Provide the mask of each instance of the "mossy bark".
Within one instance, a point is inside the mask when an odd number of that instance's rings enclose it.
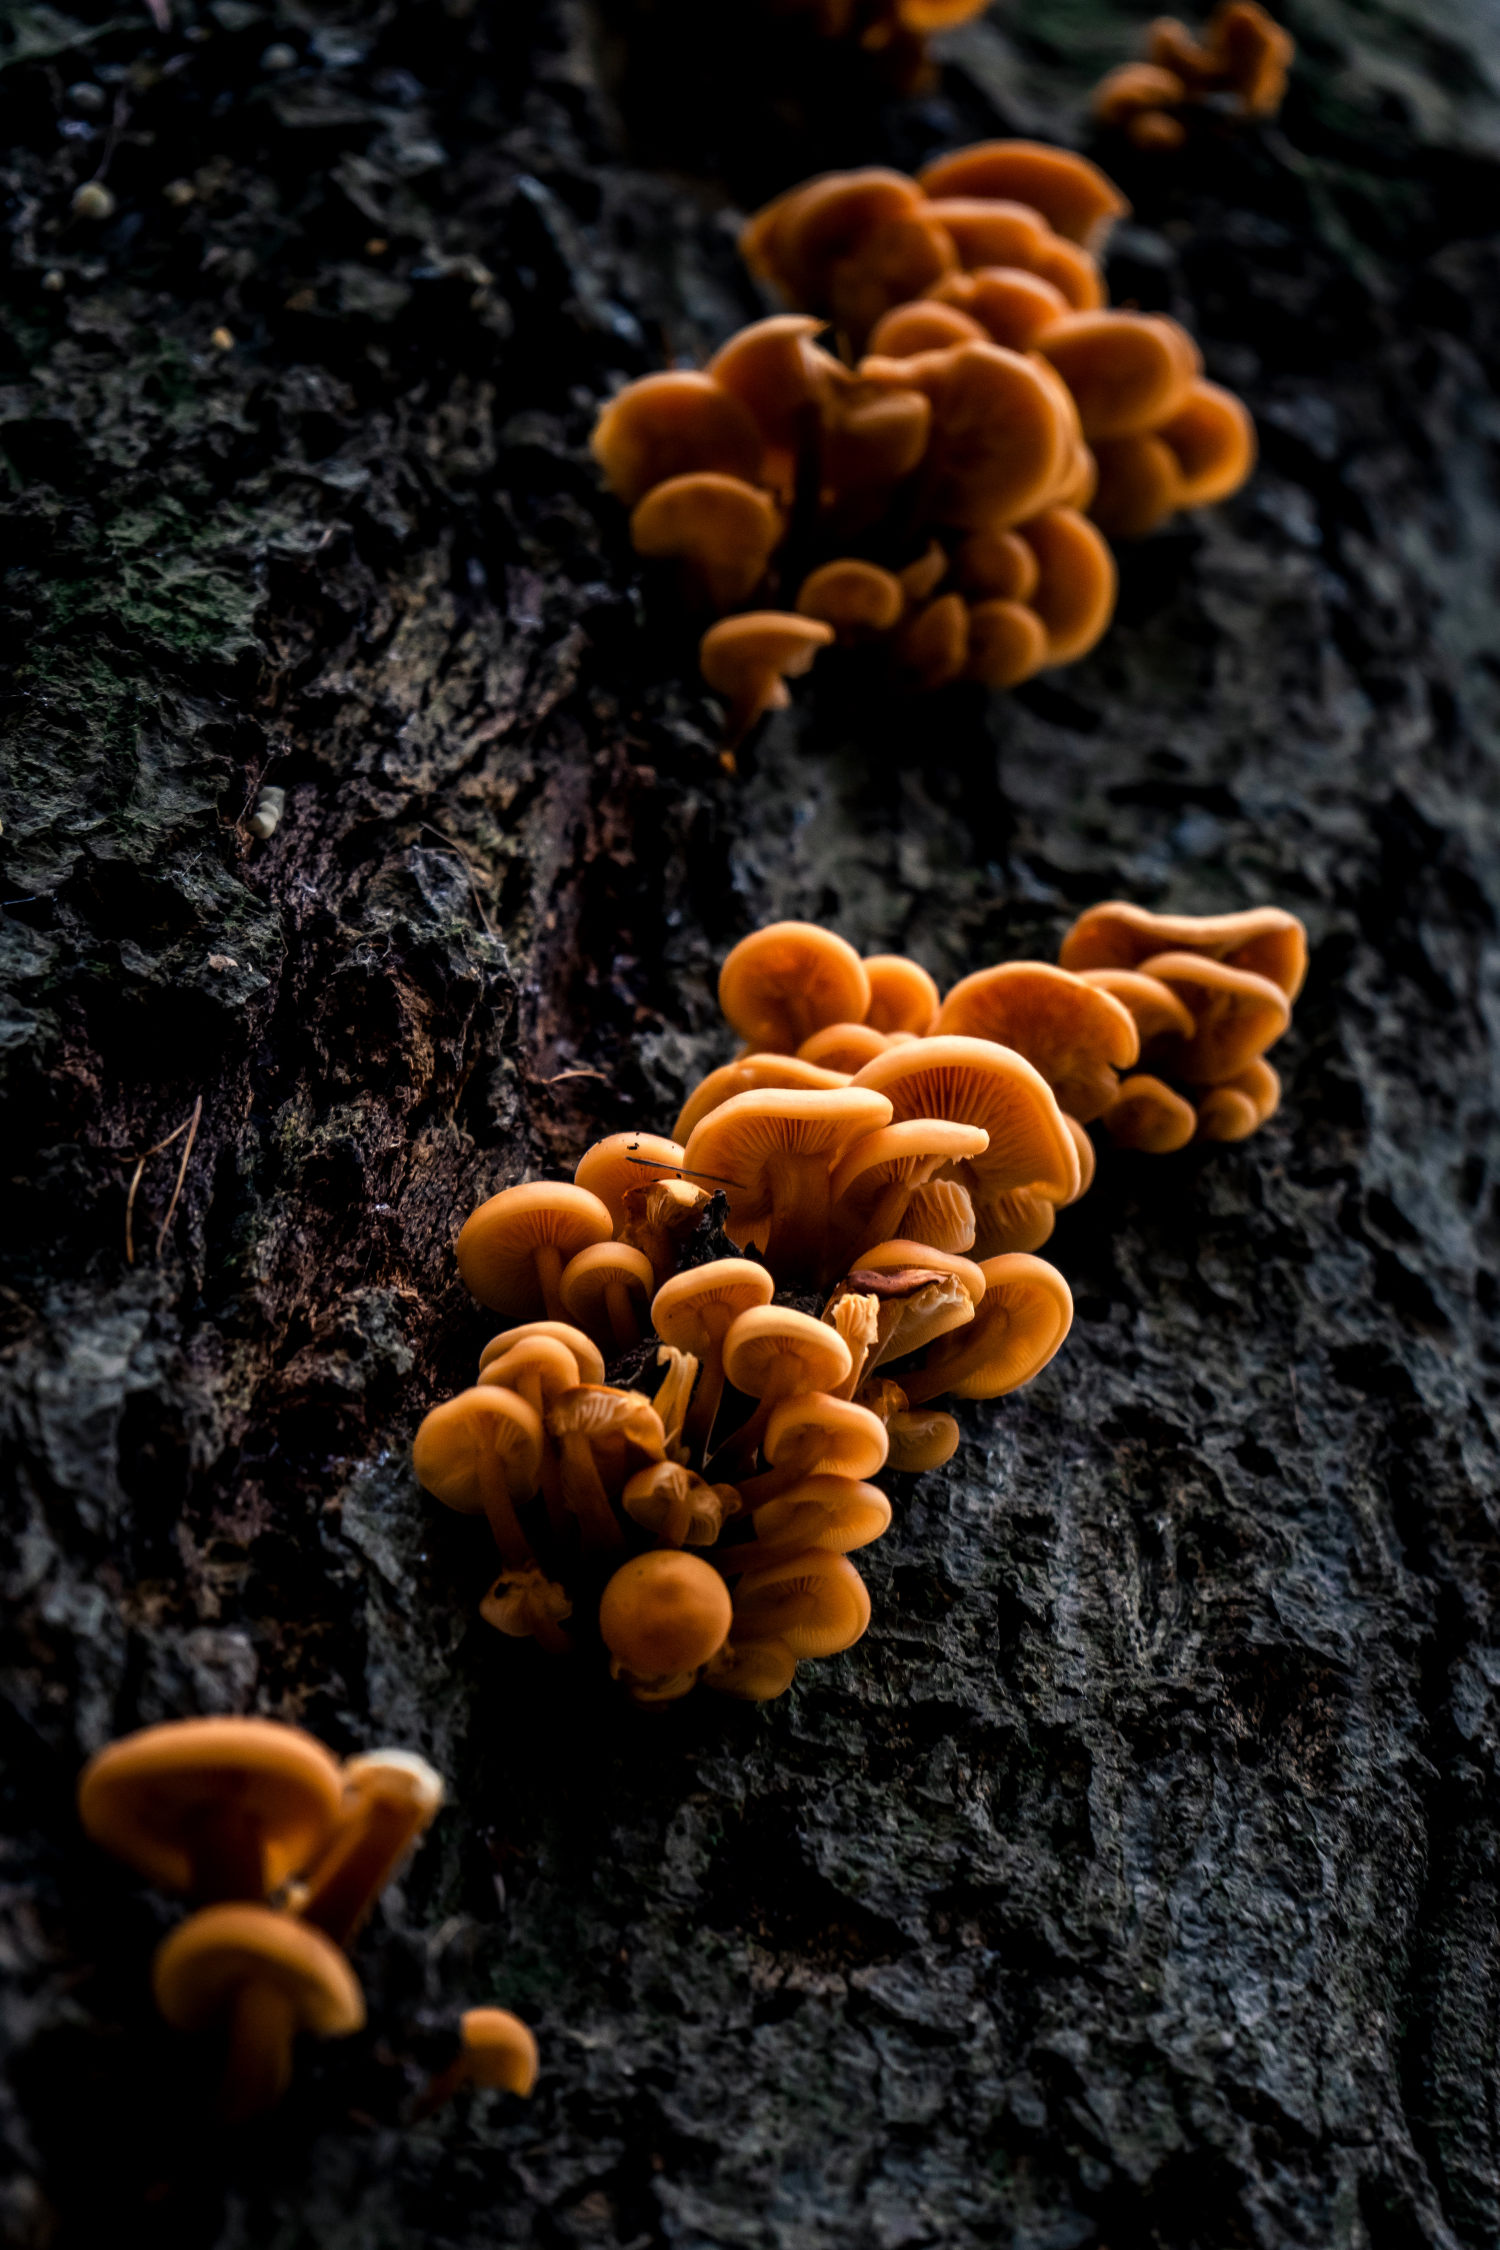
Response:
[[[585,450],[596,401],[622,378],[708,349],[758,307],[734,254],[734,212],[807,170],[924,155],[998,130],[1079,136],[1086,90],[1139,30],[1110,0],[1018,0],[947,40],[937,92],[895,101],[855,56],[686,0],[156,2],[152,9],[12,7],[0,23],[8,263],[1,409],[11,745],[4,778],[5,1365],[6,2239],[273,2245],[1142,2245],[1475,2246],[1500,2236],[1495,917],[1500,898],[1499,9],[1286,7],[1303,56],[1279,127],[1204,120],[1181,158],[1118,163],[1136,207],[1111,266],[1115,296],[1180,313],[1258,416],[1264,463],[1241,498],[1125,554],[1120,618],[1092,660],[1013,696],[891,703],[828,667],[726,777],[686,625],[642,578]],[[953,975],[1055,942],[1080,904],[1114,893],[1191,912],[1271,898],[1306,915],[1314,968],[1285,1046],[1286,1108],[1250,1143],[1162,1160],[1112,1157],[1054,1240],[1080,1309],[1067,1349],[1028,1393],[961,1412],[957,1459],[898,1490],[894,1530],[865,1560],[876,1612],[868,1639],[762,1711],[703,1697],[648,1716],[481,1624],[487,1532],[424,1501],[406,1464],[415,1419],[467,1376],[487,1328],[456,1282],[451,1240],[475,1199],[630,1123],[664,1129],[686,1084],[729,1050],[712,1003],[716,959],[761,918],[802,913]],[[142,1721],[232,1708],[297,1718],[340,1749],[404,1743],[445,1771],[453,1805],[356,1947],[370,2031],[299,2055],[294,2094],[267,2126],[226,2143],[203,2123],[212,2067],[151,2015],[149,1953],[175,1911],[82,1844],[71,1796],[85,1754]],[[544,2070],[530,2106],[477,2096],[414,2128],[401,2120],[465,2006],[494,2001],[537,2027]],[[103,164],[114,216],[73,220],[71,194]],[[269,841],[244,824],[264,783],[287,793]]]

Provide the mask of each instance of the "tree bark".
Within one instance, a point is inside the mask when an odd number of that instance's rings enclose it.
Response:
[[[859,56],[739,8],[570,0],[85,8],[12,7],[0,29],[7,266],[1,407],[11,736],[4,789],[4,1669],[7,2240],[259,2245],[954,2246],[1474,2246],[1500,2236],[1495,1069],[1500,740],[1498,7],[1351,17],[1323,0],[1287,9],[1303,58],[1279,126],[1206,122],[1179,158],[1108,158],[1137,206],[1111,257],[1113,297],[1180,314],[1258,417],[1263,464],[1243,495],[1123,553],[1120,616],[1091,660],[1006,698],[960,690],[894,707],[854,677],[815,673],[726,776],[688,625],[643,577],[586,453],[596,403],[623,378],[703,354],[761,307],[734,254],[733,215],[801,175],[1015,131],[1078,139],[1088,87],[1137,37],[1126,8],[1006,8],[946,39],[936,93],[898,101]],[[761,1710],[700,1696],[652,1715],[479,1622],[489,1533],[428,1503],[407,1466],[419,1414],[468,1379],[488,1326],[458,1284],[451,1243],[473,1203],[629,1124],[665,1131],[686,1086],[730,1050],[712,998],[721,953],[759,920],[796,913],[955,975],[1055,943],[1081,905],[1113,894],[1188,912],[1273,900],[1306,916],[1314,967],[1283,1048],[1287,1104],[1251,1142],[1158,1160],[1111,1155],[1049,1249],[1079,1300],[1069,1344],[1031,1391],[959,1413],[965,1440],[947,1470],[892,1484],[897,1522],[867,1557],[872,1631]],[[206,2060],[152,2017],[148,1960],[176,1911],[83,1843],[71,1804],[82,1759],[115,1733],[187,1712],[255,1709],[304,1723],[339,1750],[405,1744],[447,1775],[452,1805],[356,1946],[368,2034],[299,2053],[293,2094],[264,2127],[224,2141],[205,2122]],[[497,2002],[538,2030],[543,2072],[530,2106],[481,2095],[404,2125],[464,2006]],[[72,193],[102,167],[114,215],[73,218]],[[287,793],[269,840],[245,825],[265,784]]]

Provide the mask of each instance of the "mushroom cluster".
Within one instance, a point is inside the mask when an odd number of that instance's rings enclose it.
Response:
[[[1183,111],[1213,101],[1246,118],[1270,118],[1279,110],[1296,45],[1291,37],[1255,0],[1221,0],[1200,43],[1176,18],[1158,18],[1148,27],[1145,59],[1113,69],[1096,87],[1092,102],[1093,116],[1102,127],[1120,129],[1137,148],[1171,151],[1181,147],[1187,137]]]
[[[629,507],[636,550],[672,568],[682,599],[712,623],[700,644],[703,676],[730,704],[730,741],[786,699],[785,680],[806,671],[824,646],[879,646],[897,678],[922,691],[965,677],[1001,689],[1087,654],[1113,617],[1117,572],[1104,536],[1139,537],[1173,512],[1228,496],[1254,466],[1254,425],[1236,397],[1204,379],[1193,339],[1171,318],[1109,308],[1095,253],[1126,203],[1103,173],[1079,155],[1020,140],[979,145],[938,160],[917,179],[879,168],[826,175],[783,194],[749,221],[740,244],[751,269],[796,308],[739,331],[703,368],[642,377],[605,405],[591,443],[610,490]]]
[[[902,93],[921,91],[929,86],[935,76],[927,54],[927,41],[933,34],[957,27],[983,12],[989,0],[778,0],[783,11],[810,17],[821,38],[854,42],[876,59],[884,77]]]
[[[444,1803],[443,1780],[420,1756],[400,1750],[378,1750],[341,1762],[299,1728],[261,1718],[213,1717],[166,1722],[134,1733],[96,1753],[79,1779],[78,1807],[85,1832],[161,1889],[185,1895],[198,1906],[158,1947],[151,1976],[157,2006],[168,2023],[187,2032],[219,2032],[225,2049],[218,2107],[226,2122],[242,2123],[275,2106],[289,2086],[296,2036],[349,2036],[365,2024],[364,1996],[346,1954],[375,1903]],[[513,2043],[531,2041],[524,2027],[509,2017]]]

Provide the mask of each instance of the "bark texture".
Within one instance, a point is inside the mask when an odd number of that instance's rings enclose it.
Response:
[[[271,2250],[528,2243],[624,2250],[1479,2248],[1500,2238],[1500,1543],[1497,1539],[1497,907],[1500,903],[1500,14],[1492,0],[1286,7],[1303,59],[1280,128],[1203,127],[1182,158],[1117,165],[1137,208],[1112,257],[1114,295],[1182,315],[1259,418],[1264,464],[1242,497],[1125,555],[1119,621],[1091,661],[1003,700],[959,692],[896,708],[832,669],[726,779],[685,629],[643,581],[585,452],[596,401],[623,377],[708,349],[758,308],[734,254],[734,212],[811,169],[896,160],[1004,129],[1078,137],[1087,88],[1139,29],[1112,0],[1015,0],[945,42],[938,91],[897,103],[855,58],[736,8],[668,0],[285,0],[11,9],[0,24],[7,278],[0,416],[11,739],[4,784],[4,1876],[4,2234],[24,2249],[118,2238]],[[1306,915],[1315,965],[1287,1042],[1285,1110],[1250,1144],[1165,1160],[1112,1157],[1054,1242],[1080,1305],[1070,1344],[1031,1392],[962,1415],[956,1462],[898,1492],[894,1531],[867,1559],[876,1617],[867,1641],[759,1712],[700,1698],[652,1719],[480,1625],[484,1538],[415,1491],[406,1446],[424,1406],[462,1381],[488,1328],[458,1287],[450,1241],[474,1200],[630,1122],[665,1128],[686,1083],[728,1050],[711,998],[717,958],[760,919],[800,913],[953,974],[1055,942],[1080,905],[1114,893],[1189,912],[1272,899]],[[370,2032],[300,2057],[294,2097],[260,2133],[222,2145],[203,2122],[205,2059],[152,2018],[148,1956],[175,1911],[83,1845],[71,1806],[80,1761],[110,1735],[168,1715],[251,1708],[305,1722],[338,1749],[405,1743],[445,1771],[454,1803],[357,1948]],[[479,2096],[411,2129],[400,2118],[463,2006],[495,2000],[537,2027],[545,2071],[530,2107]],[[263,782],[287,791],[269,842],[243,824]],[[103,160],[114,216],[69,215]]]

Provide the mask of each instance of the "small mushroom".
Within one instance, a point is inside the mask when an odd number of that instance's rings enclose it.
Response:
[[[936,1116],[982,1128],[989,1135],[985,1153],[962,1161],[953,1173],[976,1199],[1018,1187],[1034,1187],[1063,1203],[1078,1193],[1079,1175],[1077,1151],[1056,1100],[1043,1078],[1024,1058],[985,1040],[941,1034],[888,1050],[857,1073],[854,1087],[880,1091],[893,1104],[893,1122]]]
[[[1193,1016],[1177,995],[1155,978],[1134,970],[1114,969],[1085,969],[1077,972],[1082,980],[1111,995],[1127,1008],[1135,1021],[1143,1050],[1157,1038],[1169,1032],[1190,1037],[1193,1027]]]
[[[729,1484],[712,1485],[682,1464],[665,1462],[650,1465],[628,1480],[621,1502],[626,1513],[663,1547],[712,1546],[718,1540],[725,1521],[740,1510],[737,1489]]]
[[[1159,915],[1124,901],[1108,901],[1086,910],[1065,936],[1060,953],[1061,966],[1079,972],[1102,968],[1139,969],[1156,953],[1197,953],[1267,978],[1279,985],[1289,1001],[1296,999],[1307,970],[1306,932],[1298,917],[1270,905],[1217,916]]]
[[[919,296],[957,262],[951,239],[931,215],[916,184],[900,173],[874,168],[825,175],[791,190],[756,214],[741,233],[740,250],[752,272],[780,288],[789,301],[804,311],[827,315],[857,346],[886,309]]]
[[[807,673],[820,649],[833,643],[833,629],[822,621],[780,611],[755,611],[722,619],[707,630],[700,643],[700,669],[705,682],[728,703],[727,742],[732,749],[766,712],[786,708],[790,700],[784,682]]]
[[[1186,331],[1165,316],[1104,309],[1068,314],[1041,334],[1036,347],[1060,374],[1075,400],[1084,435],[1091,441],[1118,438],[1153,430],[1184,407],[1201,372],[1201,357]]]
[[[1154,436],[1172,454],[1178,482],[1178,507],[1195,508],[1221,500],[1239,489],[1255,467],[1257,446],[1254,422],[1241,400],[1220,386],[1201,380],[1194,383],[1177,411],[1158,426]]]
[[[780,1640],[796,1659],[825,1657],[845,1651],[861,1637],[870,1622],[869,1594],[854,1567],[843,1556],[814,1549],[742,1576],[734,1595],[732,1631],[743,1640],[757,1641]]]
[[[708,373],[670,371],[647,376],[629,385],[603,408],[591,438],[591,449],[613,494],[631,508],[655,488],[671,480],[702,472],[714,472],[753,486],[760,475],[764,448],[759,428],[748,408]]]
[[[959,544],[954,557],[955,572],[966,595],[1021,604],[1029,602],[1037,587],[1040,569],[1035,551],[1017,531],[1003,529],[971,533]]]
[[[994,343],[1019,352],[1032,350],[1043,333],[1070,310],[1075,302],[1059,285],[1024,267],[1004,264],[948,276],[934,290],[933,303],[961,313]]]
[[[957,1450],[961,1435],[959,1426],[953,1417],[942,1411],[919,1408],[895,1413],[887,1423],[889,1448],[888,1465],[892,1470],[903,1473],[925,1473],[945,1465]]]
[[[735,1388],[758,1401],[757,1410],[728,1443],[737,1457],[750,1460],[778,1403],[802,1392],[836,1392],[852,1372],[850,1348],[833,1328],[794,1309],[766,1303],[740,1313],[725,1335],[722,1350],[725,1377]]]
[[[739,1093],[766,1090],[809,1091],[832,1091],[848,1086],[851,1074],[809,1063],[790,1053],[759,1052],[748,1054],[708,1074],[693,1091],[676,1120],[675,1132],[685,1141],[702,1118]]]
[[[744,1259],[719,1259],[670,1278],[659,1290],[651,1305],[651,1323],[666,1344],[695,1355],[701,1367],[697,1387],[684,1429],[689,1444],[694,1449],[708,1447],[724,1384],[723,1341],[739,1315],[755,1307],[768,1305],[774,1293],[773,1279],[765,1267]]]
[[[151,1980],[160,2014],[175,2028],[193,2033],[222,2027],[228,2040],[219,2107],[227,2122],[242,2123],[275,2106],[290,2083],[293,2042],[300,2031],[327,2038],[351,2035],[363,2027],[366,2015],[361,1990],[342,1952],[326,1936],[293,1917],[257,1905],[219,1904],[198,1912],[174,1929],[157,1949]]]
[[[300,1920],[320,1930],[346,1953],[377,1899],[440,1811],[446,1794],[442,1777],[417,1753],[383,1749],[351,1758],[343,1765],[344,1803],[335,1833],[295,1889],[291,1903]]]
[[[761,1702],[776,1699],[790,1687],[797,1668],[797,1659],[785,1642],[777,1639],[754,1640],[744,1639],[726,1641],[702,1672],[702,1684],[707,1688],[748,1701]]]
[[[719,1651],[728,1635],[731,1619],[730,1597],[722,1577],[705,1561],[679,1550],[661,1549],[630,1559],[612,1575],[600,1599],[599,1630],[612,1659],[611,1674],[632,1689],[648,1693],[683,1682],[690,1687],[699,1670]]]
[[[574,1609],[571,1598],[562,1584],[548,1578],[539,1565],[500,1573],[478,1607],[483,1620],[509,1638],[532,1639],[548,1654],[565,1655],[572,1652],[572,1639],[564,1628]]]
[[[957,343],[986,339],[989,334],[986,326],[953,303],[930,298],[896,306],[878,321],[869,337],[869,351],[873,355],[899,359],[919,353],[945,349]]]
[[[618,1551],[625,1541],[610,1500],[641,1464],[665,1458],[665,1431],[651,1403],[639,1394],[603,1386],[584,1385],[555,1399],[548,1415],[548,1430],[561,1447],[563,1499],[577,1517],[586,1554],[607,1554]]]
[[[1188,87],[1179,73],[1152,62],[1130,62],[1108,73],[1095,87],[1090,106],[1095,121],[1104,129],[1117,128],[1128,132],[1133,140],[1138,137],[1133,129],[1138,118],[1150,114],[1165,114],[1169,123],[1176,127],[1176,146],[1186,137],[1182,125],[1171,113],[1188,97]]]
[[[757,1509],[808,1477],[826,1475],[862,1482],[885,1464],[889,1443],[879,1418],[854,1402],[826,1392],[810,1391],[783,1398],[774,1405],[767,1420],[762,1449],[771,1467],[761,1475],[738,1483],[743,1507]]]
[[[578,1365],[580,1379],[586,1382],[603,1382],[605,1372],[603,1358],[594,1342],[573,1325],[561,1320],[541,1319],[523,1323],[490,1339],[481,1352],[479,1367],[481,1374],[517,1344],[534,1337],[549,1337],[560,1343],[572,1354]]]
[[[261,1718],[217,1717],[173,1721],[151,1726],[105,1747],[88,1762],[78,1785],[79,1817],[88,1836],[162,1888],[204,1899],[259,1899],[277,1889],[319,1851],[340,1816],[345,1784],[338,1763],[324,1747],[299,1729]]]
[[[608,1209],[598,1197],[572,1183],[531,1182],[504,1189],[477,1208],[462,1227],[455,1247],[461,1276],[472,1294],[486,1307],[519,1321],[543,1311],[553,1320],[563,1320],[565,1309],[559,1292],[563,1265],[589,1244],[611,1240],[614,1226]]]
[[[1130,1068],[1140,1056],[1140,1037],[1132,1015],[1121,1002],[1069,972],[1042,963],[1017,961],[977,972],[961,980],[944,999],[937,1030],[993,1040],[1025,1056],[1045,1078],[1065,1112],[1083,1124],[1101,1115],[1115,1097],[1119,1071]]]
[[[617,1232],[627,1217],[626,1195],[662,1179],[676,1179],[680,1174],[683,1151],[679,1143],[657,1134],[634,1131],[613,1134],[592,1145],[579,1160],[574,1174],[575,1183],[597,1197],[604,1204]]]
[[[1037,613],[1019,602],[991,598],[973,605],[969,611],[966,667],[968,676],[986,687],[1000,692],[1018,686],[1044,668],[1049,661],[1049,642],[1046,628]]]
[[[1072,663],[1092,649],[1108,627],[1114,612],[1118,581],[1114,559],[1098,530],[1073,508],[1059,505],[1025,523],[1021,531],[1037,557],[1039,568],[1038,586],[1029,604],[1039,616],[1047,636],[1049,666]]]
[[[874,564],[852,557],[822,564],[804,580],[797,597],[797,613],[829,624],[841,645],[854,645],[891,631],[901,618],[905,598],[899,579]]]
[[[653,487],[635,506],[630,521],[632,544],[644,558],[677,563],[683,598],[698,609],[720,614],[748,600],[762,581],[786,526],[773,497],[742,479],[709,471],[674,477]]]
[[[616,1349],[624,1350],[641,1339],[641,1319],[657,1285],[651,1261],[643,1252],[619,1241],[593,1243],[576,1254],[562,1272],[559,1291],[566,1313],[597,1336],[607,1332]]]
[[[710,1198],[709,1190],[680,1179],[662,1179],[642,1188],[627,1189],[623,1198],[625,1212],[618,1238],[647,1255],[658,1287],[674,1274],[680,1262],[685,1241]]]
[[[982,1268],[960,1256],[925,1250],[906,1239],[876,1245],[865,1252],[840,1287],[857,1295],[872,1294],[877,1300],[876,1341],[863,1366],[860,1379],[866,1382],[883,1362],[900,1358],[919,1350],[939,1336],[970,1321],[985,1289]]]
[[[799,1050],[800,1058],[846,1074],[851,1075],[875,1055],[884,1051],[889,1043],[887,1036],[864,1023],[841,1023],[826,1026],[804,1041]]]
[[[452,2064],[435,2076],[414,2105],[410,2115],[415,2122],[435,2112],[465,2088],[506,2091],[526,2099],[533,2090],[539,2066],[537,2042],[529,2029],[517,2016],[499,2008],[484,2007],[466,2010],[460,2020],[460,2049]]]
[[[1066,1281],[1049,1263],[1027,1253],[1007,1253],[981,1261],[986,1286],[972,1323],[931,1345],[922,1364],[901,1376],[901,1384],[913,1409],[944,1394],[975,1400],[1003,1396],[1033,1380],[1060,1348],[1072,1323],[1073,1301]]]
[[[1093,441],[1097,475],[1095,494],[1089,504],[1092,518],[1112,539],[1143,538],[1185,503],[1183,482],[1177,456],[1161,435],[1154,432]]]
[[[932,520],[968,530],[1024,521],[1052,503],[1070,471],[1078,421],[1062,389],[1049,381],[1044,363],[986,341],[971,342],[898,360],[865,359],[860,371],[870,379],[889,380],[921,392],[932,404],[932,429],[921,471],[922,505]]]
[[[1153,1074],[1137,1073],[1122,1081],[1116,1101],[1101,1121],[1116,1146],[1152,1154],[1169,1154],[1187,1145],[1196,1132],[1197,1120],[1193,1106]]]
[[[841,1383],[832,1387],[836,1396],[852,1398],[860,1386],[866,1361],[879,1344],[880,1297],[874,1293],[852,1290],[845,1281],[830,1298],[821,1315],[823,1323],[833,1328],[848,1347],[851,1360],[850,1372]]]
[[[725,1556],[737,1570],[757,1571],[800,1553],[814,1550],[845,1554],[876,1542],[889,1529],[892,1513],[889,1500],[876,1486],[842,1476],[815,1474],[801,1479],[755,1511],[753,1541]]]
[[[951,593],[942,595],[910,616],[894,643],[896,660],[920,692],[934,692],[963,676],[969,657],[969,613],[960,595]]]
[[[816,422],[823,379],[822,355],[811,342],[824,323],[804,314],[789,313],[772,316],[739,331],[709,362],[708,375],[749,410],[769,450],[764,480],[790,491],[798,459]]]
[[[890,1120],[887,1097],[857,1082],[837,1091],[802,1093],[770,1090],[737,1095],[713,1110],[694,1127],[687,1145],[686,1169],[692,1176],[709,1176],[722,1184],[729,1204],[729,1233],[740,1246],[756,1245],[775,1276],[813,1272],[823,1256],[829,1226],[831,1176],[850,1144]],[[878,1069],[903,1049],[893,1049],[864,1067],[867,1072]]]
[[[962,196],[1016,200],[1040,212],[1059,235],[1097,252],[1115,221],[1129,215],[1130,206],[1101,169],[1076,153],[1021,139],[977,144],[933,161],[918,174],[918,183],[930,198]]]
[[[1216,1085],[1232,1079],[1284,1033],[1290,1020],[1290,1004],[1282,988],[1267,977],[1195,954],[1168,952],[1148,957],[1142,968],[1180,997],[1194,1018],[1193,1036],[1184,1040],[1167,1033],[1153,1043],[1152,1059],[1162,1061],[1173,1075],[1193,1085]]]
[[[516,1508],[536,1490],[541,1468],[543,1433],[542,1420],[521,1395],[497,1385],[480,1384],[431,1409],[419,1427],[413,1449],[413,1466],[420,1484],[456,1513],[485,1515],[507,1567],[520,1570],[535,1560]]]
[[[870,998],[863,1021],[886,1034],[905,1032],[921,1038],[933,1029],[940,1003],[938,988],[928,972],[915,962],[899,955],[880,955],[865,959],[864,966],[870,989]]]
[[[1247,1137],[1276,1112],[1280,1102],[1280,1079],[1273,1067],[1259,1057],[1228,1081],[1209,1089],[1199,1098],[1196,1137],[1201,1140],[1236,1141]]]

